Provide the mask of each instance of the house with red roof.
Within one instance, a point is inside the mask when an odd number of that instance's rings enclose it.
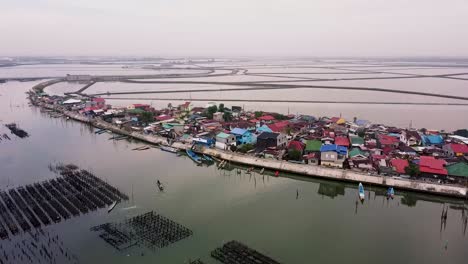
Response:
[[[334,143],[337,145],[347,147],[345,148],[349,148],[350,144],[350,142],[348,138],[349,137],[341,136],[337,136],[335,139]]]
[[[381,147],[382,149],[388,146],[389,147],[394,148],[398,147],[399,143],[399,139],[396,138],[392,136],[390,136],[383,134],[379,134],[378,136],[378,140],[377,140],[380,145],[380,149]]]
[[[163,122],[170,122],[174,121],[174,118],[173,117],[168,115],[162,114],[163,115],[156,116],[155,119],[156,121]]]
[[[101,108],[99,109],[105,108],[106,104],[105,106],[105,99],[103,98],[93,98],[92,101],[96,107]]]
[[[191,102],[185,102],[185,103],[178,106],[179,110],[182,111],[190,111]]]
[[[400,159],[394,158],[396,159],[392,159],[390,162],[391,165],[396,172],[400,174],[404,174],[406,173],[405,168],[409,166],[409,164],[408,160],[404,159]]]
[[[444,166],[446,165],[446,161],[445,160],[437,159],[431,156],[421,156],[420,159],[419,165],[421,174],[429,175],[432,176],[437,175],[442,176],[446,176],[449,174]]]
[[[150,108],[150,105],[146,104],[133,104],[129,106],[126,108],[130,110],[137,109],[145,110],[145,111]]]
[[[261,121],[263,121],[269,123],[273,122],[276,119],[273,116],[269,115],[265,115],[263,116],[262,116],[258,118],[257,119]]]
[[[278,132],[276,133],[283,132],[284,132],[289,125],[290,124],[289,121],[282,121],[267,125],[273,132]]]
[[[444,150],[448,157],[463,156],[467,156],[468,154],[468,145],[464,144],[451,143],[443,146],[443,150]]]
[[[302,153],[304,149],[304,143],[303,143],[299,141],[293,140],[294,141],[290,141],[288,145],[288,150],[292,150],[294,149],[300,151]]]

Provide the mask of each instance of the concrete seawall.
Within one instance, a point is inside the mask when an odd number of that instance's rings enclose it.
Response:
[[[198,152],[235,163],[278,171],[292,173],[306,176],[343,181],[375,185],[385,187],[392,187],[400,189],[461,198],[467,198],[467,188],[460,186],[446,185],[380,176],[373,176],[349,170],[345,170],[312,165],[290,163],[286,161],[280,161],[276,160],[259,158],[220,150],[211,148],[201,148]],[[42,107],[62,112],[66,116],[74,120],[80,121],[102,129],[106,129],[118,134],[125,135],[149,143],[167,145],[167,138],[151,135],[145,135],[138,132],[130,132],[98,119],[90,119],[74,112],[62,111],[53,105],[39,104]],[[170,146],[184,150],[191,147],[191,145],[179,142],[175,142]]]

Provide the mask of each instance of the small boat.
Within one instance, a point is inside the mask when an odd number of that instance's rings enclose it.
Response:
[[[275,174],[276,177],[280,176],[279,175],[279,171],[276,171]]]
[[[108,214],[109,213],[114,209],[118,202],[116,201],[115,201],[109,206],[108,210]]]
[[[196,153],[189,149],[187,149],[186,152],[187,154],[195,163],[200,164],[202,163],[202,161],[201,157],[196,154]]]
[[[101,134],[107,131],[104,129],[99,129],[95,131],[95,134]]]
[[[164,189],[164,187],[160,181],[158,179],[157,184],[157,185],[160,191],[163,191]]]
[[[150,148],[149,146],[144,146],[137,149],[139,151],[151,149]]]
[[[387,191],[387,199],[390,199],[388,198],[394,199],[394,189],[393,187],[389,187]]]
[[[213,162],[213,160],[210,156],[203,154],[203,158],[204,160],[209,162]]]
[[[176,148],[171,147],[167,146],[162,146],[159,148],[163,151],[174,153],[177,153],[178,151],[178,149]]]
[[[365,195],[364,188],[362,184],[363,183],[359,183],[358,189],[359,191],[359,197],[362,202],[365,198]]]
[[[263,174],[265,169],[263,167],[260,171],[260,174]]]

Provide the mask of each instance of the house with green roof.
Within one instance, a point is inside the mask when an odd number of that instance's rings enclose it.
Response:
[[[459,162],[446,166],[446,167],[448,174],[448,176],[455,177],[462,181],[468,180],[468,163],[464,162]]]
[[[220,149],[225,150],[229,148],[229,146],[234,145],[236,145],[236,136],[232,134],[228,134],[223,132],[221,132],[216,135],[216,140],[215,147]]]
[[[352,158],[367,159],[367,158],[369,154],[366,152],[365,152],[358,148],[354,148],[349,151],[349,157]]]
[[[365,168],[369,169],[373,166],[369,158],[369,154],[370,153],[362,151],[359,147],[355,147],[350,150],[348,154],[349,156],[349,165],[352,167]]]
[[[316,152],[320,152],[320,149],[322,145],[322,142],[319,140],[307,140],[304,152],[306,155],[312,153]]]
[[[350,140],[352,148],[353,147],[360,147],[364,146],[365,142],[363,138],[358,136],[350,136]]]

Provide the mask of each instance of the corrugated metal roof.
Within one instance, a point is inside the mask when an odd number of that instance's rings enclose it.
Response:
[[[405,168],[409,166],[409,164],[408,160],[402,159],[393,159],[390,161],[392,166],[396,168],[395,169],[398,173],[403,174],[405,173]]]
[[[246,133],[247,131],[247,130],[239,128],[235,128],[231,130],[231,134],[238,135],[242,135]]]
[[[321,145],[322,147],[322,142],[319,140],[307,140],[306,145],[306,150],[309,151],[320,151]]]
[[[351,143],[352,144],[356,144],[363,145],[364,143],[364,139],[358,136],[352,136],[350,137]]]
[[[216,137],[223,138],[225,139],[230,137],[230,135],[223,132],[221,132],[217,134]]]
[[[468,164],[464,162],[460,162],[447,166],[448,175],[452,176],[467,177],[468,177]]]
[[[427,173],[436,174],[447,175],[447,170],[443,166],[447,163],[443,160],[438,160],[431,156],[421,156],[420,159],[420,171],[423,172]]]
[[[337,152],[337,153],[345,155],[347,152],[347,148],[342,146],[340,146],[333,144],[329,144],[331,145],[322,145],[320,149],[321,152],[325,152],[332,151]]]

